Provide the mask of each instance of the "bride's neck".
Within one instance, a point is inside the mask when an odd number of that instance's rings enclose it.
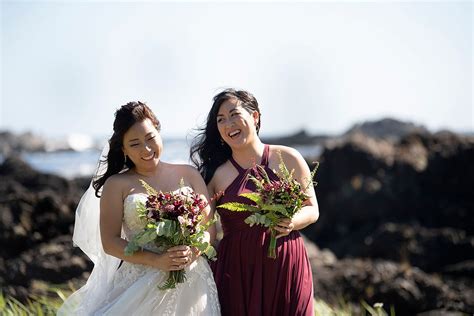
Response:
[[[136,166],[132,168],[132,171],[138,175],[138,176],[148,178],[157,178],[161,174],[163,166],[164,163],[160,161],[158,164],[158,165],[153,168],[147,169],[141,168]]]

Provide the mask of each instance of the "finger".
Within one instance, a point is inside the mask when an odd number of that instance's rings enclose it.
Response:
[[[285,219],[281,219],[279,222],[279,226],[280,225],[284,224],[282,225],[287,226],[291,223],[291,220],[287,218],[283,218]]]
[[[288,231],[288,229],[283,227],[277,226],[275,226],[274,229],[275,230],[280,233],[284,233]]]
[[[191,248],[189,246],[183,245],[180,245],[172,247],[167,250],[168,252],[181,251],[187,251]]]
[[[171,262],[180,264],[184,263],[187,263],[189,261],[188,257],[183,257],[179,258],[175,258],[171,260],[173,261]]]
[[[190,251],[174,251],[169,253],[169,256],[173,258],[183,257],[187,257],[189,252]]]

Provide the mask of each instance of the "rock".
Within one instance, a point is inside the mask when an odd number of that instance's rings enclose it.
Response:
[[[0,131],[0,154],[6,156],[25,151],[45,151],[46,147],[45,141],[40,137],[35,135],[30,132],[25,133],[18,135],[12,133],[7,131]]]
[[[372,305],[378,302],[383,302],[386,307],[394,306],[396,315],[411,315],[430,310],[443,308],[449,310],[463,311],[472,313],[474,309],[473,301],[461,296],[460,291],[445,284],[444,280],[437,276],[427,274],[419,269],[389,261],[361,259],[344,259],[330,265],[321,265],[313,260],[311,261],[313,270],[315,291],[315,296],[336,305],[341,298],[349,302],[358,302],[362,299]]]
[[[75,183],[54,175],[42,174],[34,170],[19,158],[9,157],[0,166],[0,175],[3,179],[0,183],[0,242],[2,246],[0,250],[1,256],[6,258],[15,257],[24,251],[58,236],[73,232],[74,212],[77,204],[84,190]]]
[[[392,260],[398,262],[404,262],[428,272],[439,272],[445,270],[449,266],[467,259],[474,260],[474,236],[467,236],[464,231],[451,228],[426,228],[417,224],[407,225],[409,224],[383,223],[374,232],[367,234],[355,233],[351,236],[333,244],[332,248],[338,257],[355,257],[378,258]],[[455,269],[452,265],[451,269]]]
[[[445,133],[438,135],[409,135],[394,144],[383,140],[377,140],[356,135],[343,141],[339,140],[326,147],[320,159],[320,167],[316,176],[318,201],[321,209],[320,219],[317,224],[304,230],[310,239],[317,240],[320,245],[327,247],[331,243],[358,231],[372,232],[381,224],[389,221],[403,223],[419,222],[428,227],[451,227],[466,231],[467,236],[474,232],[474,222],[469,218],[470,210],[474,209],[474,196],[471,192],[471,180],[474,176],[474,164],[469,162],[474,160],[474,138],[464,137]]]
[[[357,124],[352,127],[346,132],[342,135],[345,136],[356,134],[361,134],[371,138],[388,140],[397,141],[401,138],[409,134],[416,133],[423,134],[427,134],[430,132],[423,126],[419,125],[409,122],[405,122],[390,118],[385,118],[380,120],[374,121],[369,121]]]
[[[30,294],[42,294],[37,291],[33,291],[33,283],[36,281],[42,281],[42,283],[55,284],[66,284],[70,279],[84,278],[84,272],[92,269],[92,262],[84,255],[80,249],[72,246],[71,235],[62,235],[47,242],[36,245],[35,247],[22,252],[20,256],[6,260],[4,268],[0,270],[0,276],[4,283],[8,285],[4,294],[8,294],[21,299],[27,298],[21,290],[17,293],[18,289],[29,289]]]

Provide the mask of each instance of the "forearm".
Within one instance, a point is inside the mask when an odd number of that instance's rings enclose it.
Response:
[[[217,231],[216,225],[214,224],[212,224],[208,229],[210,239],[209,241],[213,246],[216,243]]]
[[[317,221],[319,217],[319,210],[317,205],[310,205],[303,207],[301,210],[296,213],[292,220],[292,222],[294,226],[293,230],[298,230],[302,229],[311,224]]]
[[[128,243],[127,241],[119,237],[115,237],[103,242],[104,251],[109,255],[113,256],[125,261],[137,264],[149,265],[150,266],[155,266],[156,261],[158,254],[145,250],[139,250],[135,252],[130,256],[126,255],[124,250]]]

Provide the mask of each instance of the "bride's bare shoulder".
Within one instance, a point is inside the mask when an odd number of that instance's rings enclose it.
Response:
[[[134,175],[129,172],[125,172],[123,173],[115,174],[109,177],[105,182],[103,188],[104,193],[109,191],[114,192],[125,192],[127,188],[129,188],[134,181],[135,179]]]

